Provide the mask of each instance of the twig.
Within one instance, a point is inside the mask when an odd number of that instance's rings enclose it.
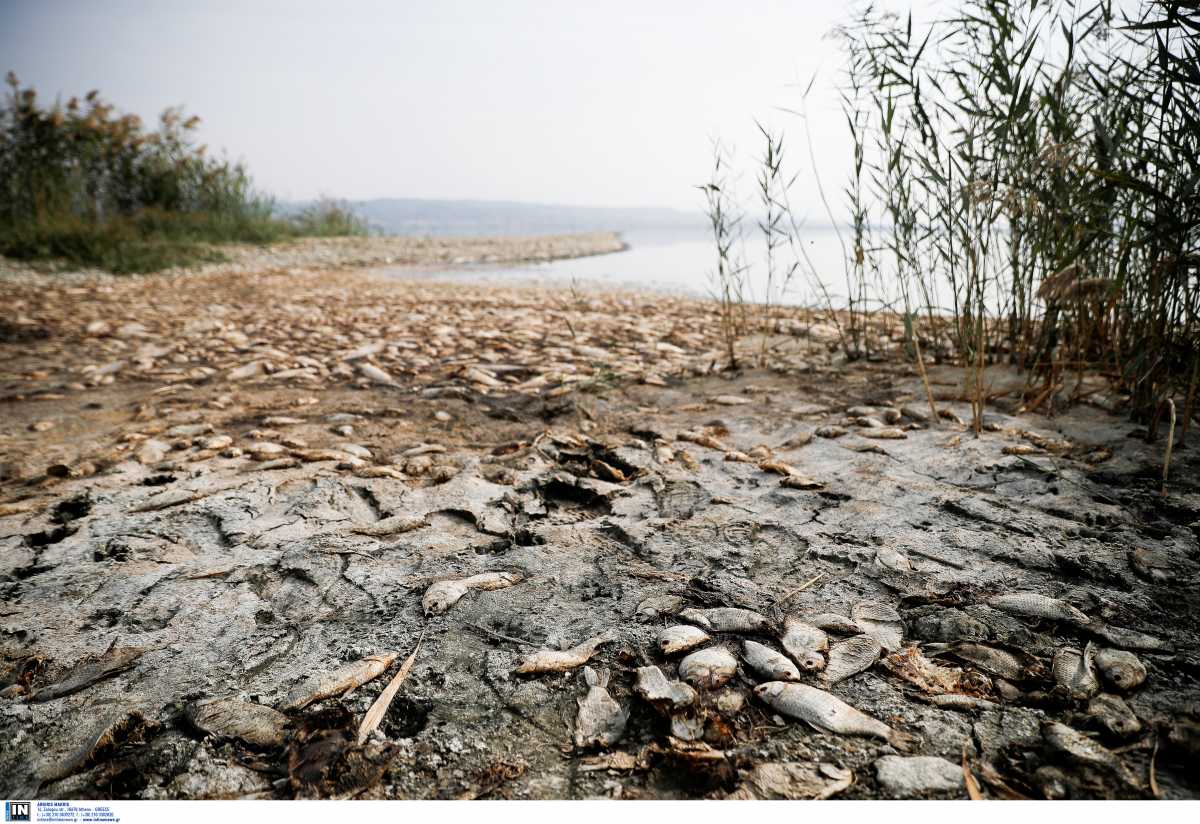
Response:
[[[1156,776],[1156,759],[1159,741],[1156,734],[1153,749],[1149,764],[1149,787],[1153,795],[1156,799],[1160,799],[1162,796],[1157,783]]]
[[[939,416],[921,352],[918,335],[916,331],[916,320],[914,315],[913,330],[913,334],[912,338],[914,346],[916,360],[920,374],[927,396],[932,415],[932,420],[935,427],[939,425]]]
[[[369,736],[379,725],[386,714],[397,692],[412,669],[423,640],[424,632],[423,630],[410,657],[405,660],[396,674],[365,714],[358,730],[357,743],[361,746]]]
[[[821,572],[813,578],[774,600],[772,604],[774,606],[782,602],[815,584],[819,580],[826,574]]]
[[[465,623],[464,626],[498,639],[530,647],[538,647],[535,643],[504,635],[494,632],[483,627],[472,623]]]
[[[1163,466],[1161,496],[1167,497],[1167,484],[1170,460],[1172,455],[1174,440],[1174,434],[1176,423],[1176,410],[1173,398],[1167,400],[1170,415],[1169,420],[1169,428]]]

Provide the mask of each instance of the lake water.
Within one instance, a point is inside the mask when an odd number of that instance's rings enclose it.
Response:
[[[605,287],[647,289],[664,293],[703,297],[715,295],[716,254],[711,235],[700,229],[671,228],[667,229],[640,229],[621,232],[622,239],[629,247],[626,251],[588,257],[532,264],[471,265],[451,268],[413,270],[409,269],[386,270],[399,276],[425,276],[439,279],[551,285],[595,285]],[[803,242],[814,269],[820,272],[835,305],[846,305],[846,290],[842,248],[834,231],[828,228],[817,228],[804,233]],[[746,272],[748,299],[760,303],[768,293],[761,238],[752,234],[746,240],[744,255],[752,264]],[[824,300],[810,279],[798,273],[783,290],[777,282],[773,289],[772,302],[795,305],[824,305]]]

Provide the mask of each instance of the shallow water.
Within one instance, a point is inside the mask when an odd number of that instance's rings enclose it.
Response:
[[[512,264],[472,264],[439,268],[387,267],[375,270],[381,274],[403,278],[422,277],[478,283],[594,286],[603,288],[636,289],[696,297],[714,297],[717,293],[715,248],[710,234],[701,227],[624,230],[619,234],[629,248],[620,252],[540,263]],[[785,283],[781,281],[793,258],[789,248],[778,249],[775,278],[768,287],[762,239],[759,234],[748,233],[738,259],[745,263],[745,301],[757,304],[769,299],[771,304],[846,309],[849,303],[842,241],[832,226],[805,228],[800,236],[807,259]],[[886,254],[880,254],[879,271],[868,273],[866,303],[868,308],[903,308],[902,289]],[[930,300],[939,312],[953,311],[953,291],[945,277],[938,277]],[[988,284],[989,304],[994,312],[1004,304],[1004,288],[994,280]],[[924,307],[924,298],[915,286],[912,295],[913,307]],[[865,299],[856,293],[855,302]]]
[[[715,295],[716,258],[711,237],[702,230],[672,229],[621,232],[621,237],[629,248],[621,252],[589,257],[530,264],[479,264],[449,268],[417,268],[391,267],[380,271],[399,277],[426,276],[439,279],[515,283],[599,285],[606,287],[648,289],[659,292],[704,297]],[[815,267],[821,270],[836,304],[845,304],[845,288],[840,245],[831,229],[817,229],[805,236],[806,247]],[[784,290],[776,283],[771,291],[772,301],[796,305],[820,303],[817,291],[798,274]],[[768,294],[765,268],[760,264],[750,266],[746,276],[748,299],[759,302]],[[761,257],[761,249],[747,245],[746,256]],[[840,291],[834,282],[841,282]]]

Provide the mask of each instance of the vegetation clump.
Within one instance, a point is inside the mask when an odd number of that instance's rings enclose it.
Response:
[[[366,225],[342,204],[325,199],[289,218],[279,216],[272,199],[256,191],[244,164],[211,157],[193,138],[201,119],[174,107],[162,112],[157,129],[149,131],[135,114],[120,114],[96,92],[47,107],[40,106],[34,88],[22,88],[12,72],[6,77],[10,91],[0,110],[0,255],[23,260],[57,259],[72,265],[94,266],[119,273],[142,272],[223,259],[213,243],[265,243],[306,235],[323,236],[365,234]]]

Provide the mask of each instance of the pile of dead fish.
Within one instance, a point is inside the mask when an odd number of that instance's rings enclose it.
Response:
[[[748,694],[734,681],[740,672],[753,683],[752,694],[783,723],[785,718],[800,721],[823,733],[877,738],[906,753],[918,748],[921,739],[869,715],[831,693],[829,689],[877,665],[906,683],[923,700],[942,709],[972,712],[998,708],[1003,701],[1048,706],[1064,700],[1084,711],[1071,717],[1098,726],[1109,740],[1127,741],[1142,732],[1141,722],[1121,697],[1143,684],[1147,669],[1134,653],[1120,646],[1162,651],[1167,645],[1154,638],[1093,619],[1066,602],[1035,593],[1021,592],[988,598],[986,606],[1009,615],[1081,631],[1110,644],[1059,648],[1048,670],[1030,654],[972,641],[905,644],[905,625],[899,611],[887,604],[867,600],[852,605],[849,616],[833,613],[788,616],[778,625],[756,611],[736,607],[688,608],[678,596],[652,597],[638,607],[642,620],[665,619],[650,655],[662,663],[637,667],[632,691],[664,719],[670,746],[715,761],[724,755],[704,742],[727,745],[733,743],[731,721],[743,710]],[[630,711],[608,692],[609,672],[583,668],[584,695],[579,698],[574,743],[578,749],[612,748],[624,735]],[[1065,723],[1046,719],[1042,728],[1047,751],[1080,767],[1104,770],[1128,795],[1146,794],[1146,782],[1135,777],[1116,753]],[[615,639],[610,632],[566,650],[540,650],[525,657],[515,670],[522,675],[562,672],[586,665],[602,644]],[[1040,767],[1033,780],[1048,797],[1062,796],[1063,770],[1053,764]],[[884,763],[888,755],[875,764],[882,779],[901,769],[902,761]],[[934,773],[948,771],[944,759],[912,757],[910,766],[927,759]],[[1013,792],[987,763],[982,774],[1008,793]],[[943,788],[961,789],[961,769],[955,765]],[[848,786],[826,776],[818,787]],[[956,668],[943,660],[949,656],[964,665]],[[1018,686],[1046,686],[1026,693]]]

